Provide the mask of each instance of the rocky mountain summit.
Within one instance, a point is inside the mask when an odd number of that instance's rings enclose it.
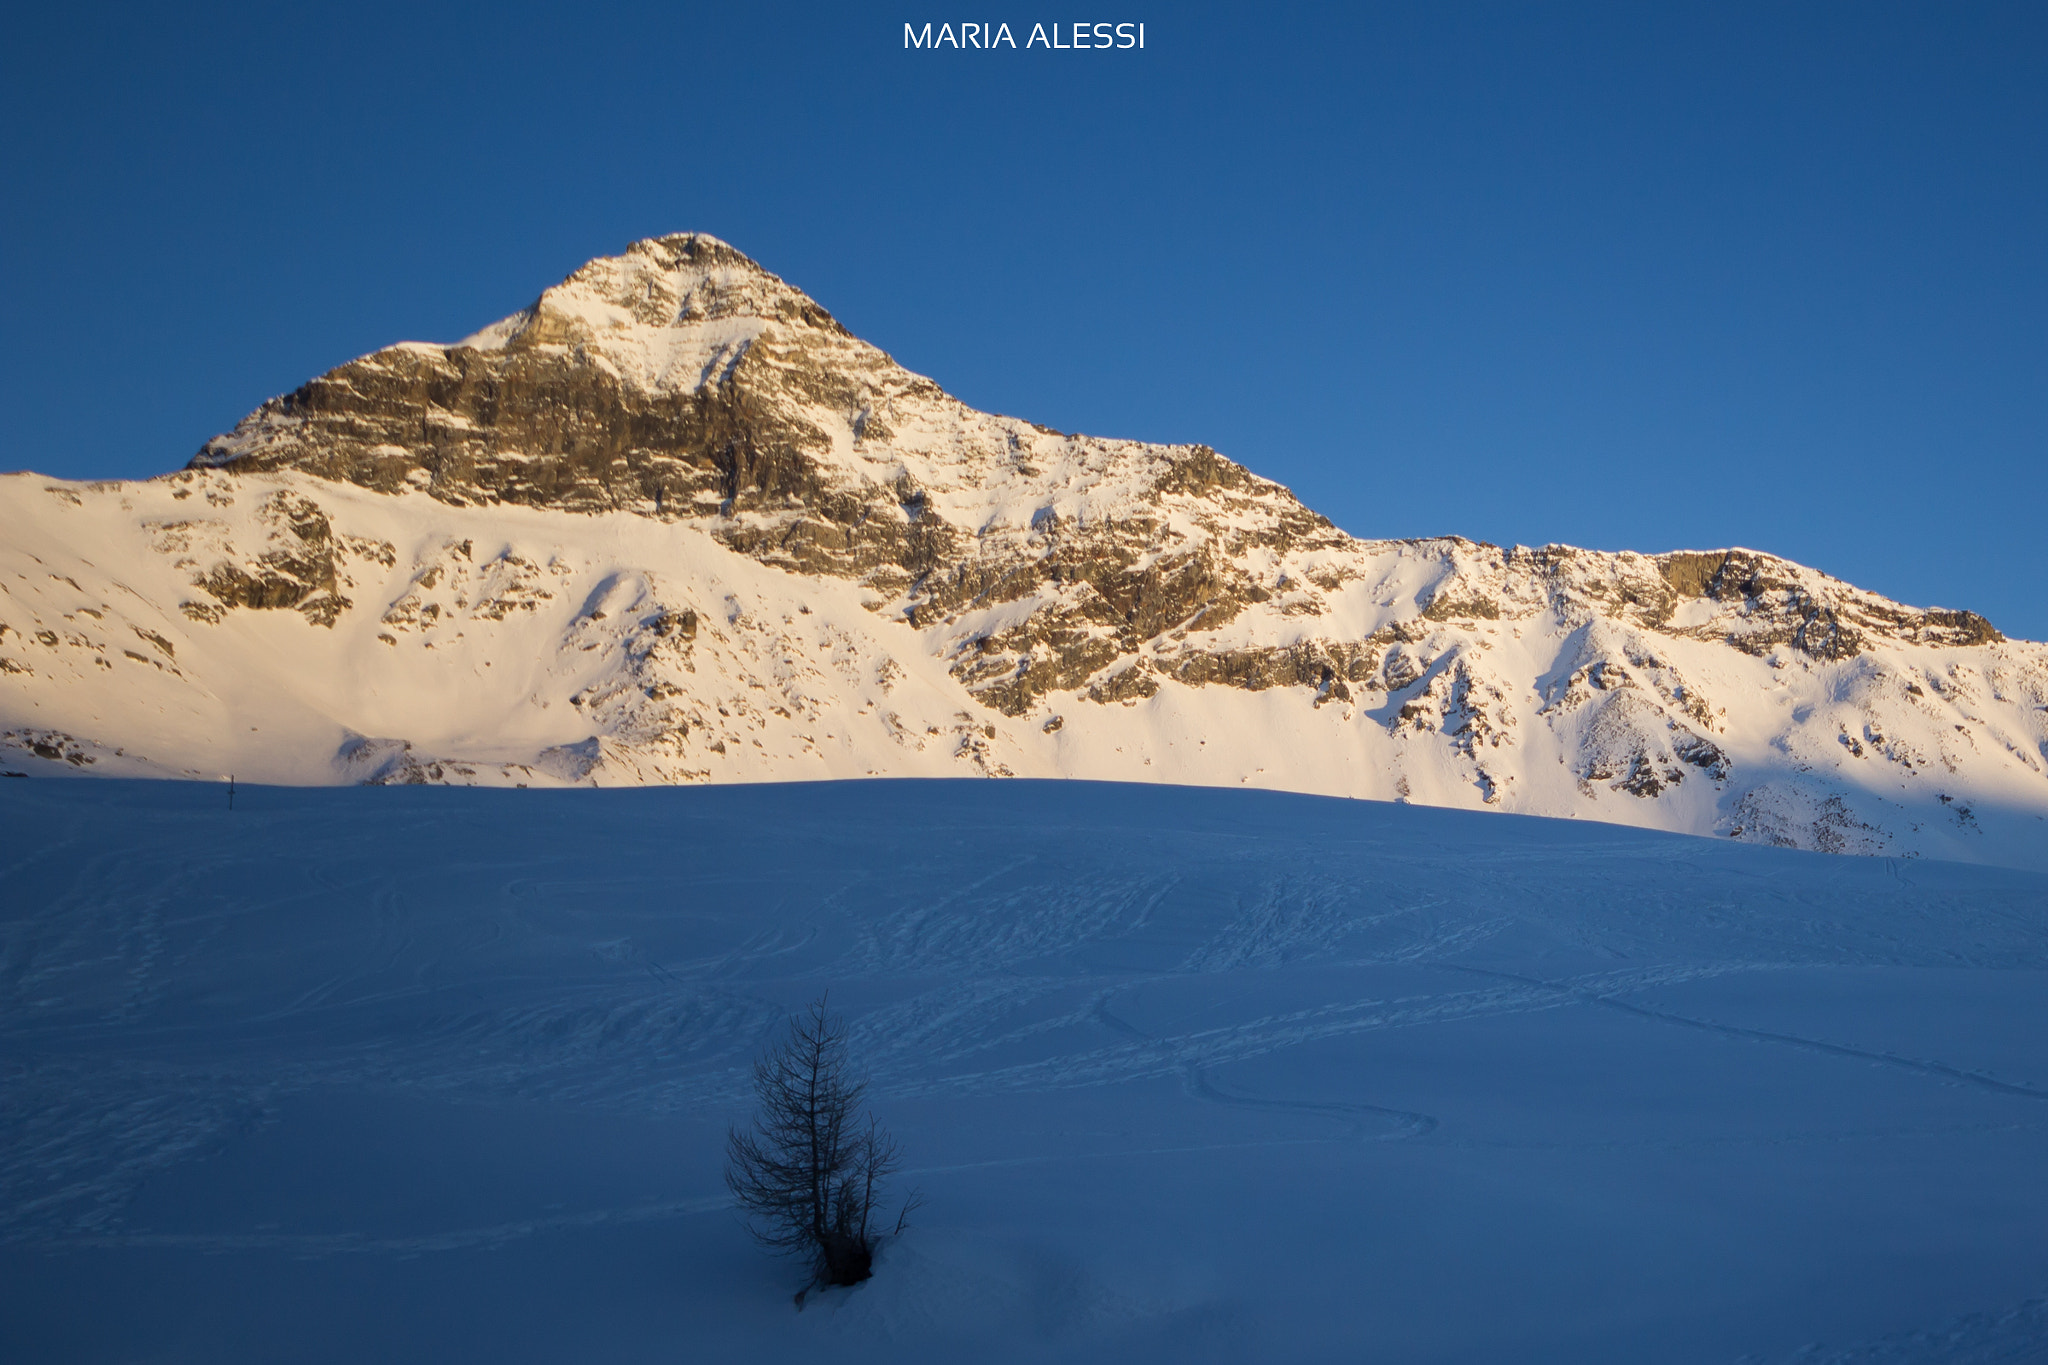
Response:
[[[1781,559],[1745,550],[1639,555],[1442,540],[1361,542],[1214,450],[1079,437],[971,409],[847,332],[822,307],[721,241],[680,234],[590,263],[525,310],[454,345],[399,344],[341,366],[255,411],[176,474],[144,483],[70,485],[24,474],[0,480],[0,758],[9,768],[238,775],[277,781],[660,782],[973,772],[1254,785],[1602,819],[1824,849],[2042,861],[2048,838],[2048,647],[2008,640],[1971,612],[1911,609]]]

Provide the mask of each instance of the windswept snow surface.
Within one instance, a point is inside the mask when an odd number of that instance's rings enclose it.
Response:
[[[1606,826],[1265,792],[1063,782],[862,782],[606,791],[241,788],[179,782],[0,782],[0,1338],[9,1361],[873,1361],[1980,1362],[2040,1359],[2048,1341],[2048,877],[1927,860],[1847,859]],[[747,1064],[792,1010],[829,988],[927,1202],[867,1285],[791,1305],[800,1275],[751,1246],[718,1180],[724,1125],[748,1112]]]

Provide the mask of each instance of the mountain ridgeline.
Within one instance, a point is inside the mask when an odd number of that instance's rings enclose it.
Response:
[[[1215,450],[1080,437],[971,409],[847,332],[818,304],[715,238],[679,234],[590,263],[521,312],[454,345],[399,344],[346,364],[259,408],[175,474],[142,483],[66,484],[27,474],[0,479],[0,760],[11,770],[248,777],[285,782],[639,783],[978,773],[1249,785],[1608,820],[1828,850],[2041,863],[2048,835],[2048,654],[1968,612],[1909,608],[1778,558],[1742,549],[1645,555],[1437,540],[1361,542]]]

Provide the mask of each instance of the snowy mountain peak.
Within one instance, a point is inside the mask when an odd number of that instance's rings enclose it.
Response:
[[[1612,820],[1808,847],[2041,860],[2048,828],[2048,654],[1963,611],[1911,608],[1774,556],[1742,549],[1644,555],[1436,540],[1361,542],[1213,449],[1080,437],[973,410],[848,333],[808,297],[716,238],[687,234],[646,240],[583,267],[524,310],[454,345],[400,344],[347,363],[256,410],[174,476],[144,484],[70,486],[26,475],[0,480],[0,543],[16,571],[0,609],[0,742],[30,768],[257,775],[285,781],[657,782],[972,772],[1242,784]]]
[[[685,330],[709,324],[770,323],[820,328],[845,336],[844,330],[821,306],[731,246],[707,234],[685,233],[636,241],[619,256],[595,259],[543,294],[533,306],[466,339],[461,345],[484,349],[605,344],[628,338],[645,345],[648,330]]]

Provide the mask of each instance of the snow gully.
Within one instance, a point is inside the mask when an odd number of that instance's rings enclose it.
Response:
[[[1035,22],[1022,46],[1064,50],[1144,49],[1146,26],[1142,23],[1100,23],[1075,23],[1067,26],[1067,41],[1061,42],[1062,25],[1052,23],[1049,36],[1045,24]],[[963,23],[957,26],[941,22],[936,31],[929,21],[920,29],[907,22],[903,25],[904,49],[970,48],[988,50],[1006,46],[1015,50],[1019,45],[1008,23]]]

